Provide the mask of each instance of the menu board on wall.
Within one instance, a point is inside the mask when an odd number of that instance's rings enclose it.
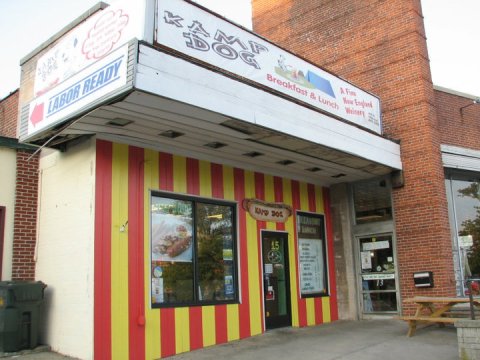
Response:
[[[324,277],[323,269],[319,260],[323,259],[323,247],[322,240],[308,239],[299,239],[299,246],[301,289],[301,294],[312,294],[321,292],[325,290]]]
[[[322,215],[310,214],[298,214],[297,219],[298,241],[299,266],[301,295],[305,296],[326,295],[328,287],[326,272],[327,272],[326,263],[325,244],[324,219]]]

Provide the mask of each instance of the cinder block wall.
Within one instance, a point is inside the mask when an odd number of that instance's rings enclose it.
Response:
[[[382,105],[384,135],[390,138],[400,140],[404,168],[405,186],[393,192],[401,293],[403,298],[415,295],[455,295],[455,287],[452,254],[443,168],[441,160],[439,123],[436,115],[434,92],[431,77],[420,0],[367,0],[363,1],[341,0],[252,0],[254,31],[309,60],[335,73],[380,97]],[[417,290],[413,283],[413,272],[427,270],[434,272],[435,288]]]

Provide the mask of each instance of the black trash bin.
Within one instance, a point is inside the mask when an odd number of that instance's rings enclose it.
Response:
[[[0,352],[15,352],[24,349],[34,349],[38,344],[38,336],[40,321],[40,312],[43,301],[46,285],[40,281],[2,281],[0,284]]]

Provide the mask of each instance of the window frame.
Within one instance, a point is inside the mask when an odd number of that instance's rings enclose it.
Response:
[[[329,266],[328,265],[328,254],[326,223],[325,215],[323,214],[314,213],[302,211],[296,211],[296,231],[297,241],[298,263],[298,270],[299,292],[301,298],[307,298],[326,297],[330,296]],[[310,293],[302,293],[302,269],[301,265],[302,263],[301,259],[300,240],[301,238],[299,228],[300,223],[299,218],[300,216],[313,218],[317,218],[321,220],[321,236],[324,238],[312,240],[322,240],[323,242],[322,246],[323,256],[323,270],[324,274],[323,278],[325,285],[325,292],[322,291]]]
[[[149,277],[150,291],[149,295],[151,308],[171,308],[230,304],[239,304],[240,289],[239,288],[239,275],[238,234],[237,224],[238,204],[234,202],[218,199],[200,197],[153,190],[150,191],[149,222],[150,228],[149,241],[150,279]],[[173,303],[155,303],[152,298],[152,279],[154,278],[152,266],[153,262],[152,233],[153,228],[152,219],[152,205],[154,197],[190,202],[192,206],[192,265],[193,269],[192,280],[193,284],[192,288],[193,294],[193,300]],[[232,250],[233,274],[234,294],[233,299],[227,300],[200,300],[200,296],[199,292],[200,286],[197,233],[197,220],[196,215],[198,202],[205,205],[213,205],[229,207],[231,211],[232,227],[231,233],[232,237]]]

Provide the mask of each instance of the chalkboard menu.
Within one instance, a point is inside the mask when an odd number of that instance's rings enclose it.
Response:
[[[297,217],[298,244],[300,280],[300,288],[302,297],[318,296],[327,295],[328,291],[327,280],[325,244],[324,218],[322,215],[299,213]]]

